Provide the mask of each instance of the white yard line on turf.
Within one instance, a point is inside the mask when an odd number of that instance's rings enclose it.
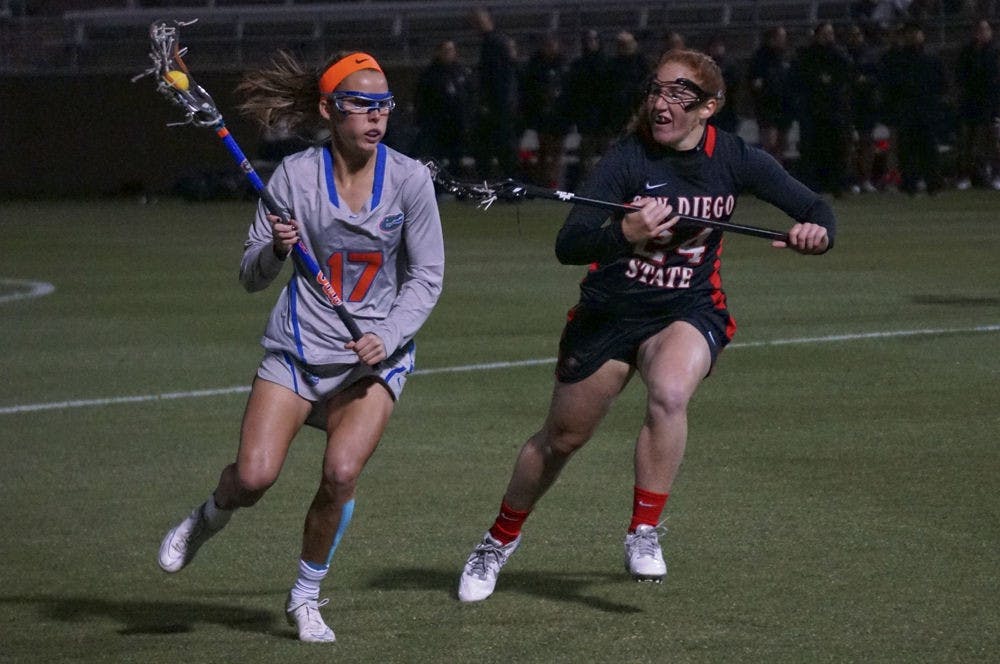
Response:
[[[55,291],[54,285],[48,282],[34,281],[16,279],[0,278],[0,287],[9,287],[15,289],[17,292],[0,294],[0,303],[4,303],[17,300],[41,297],[50,294]]]
[[[30,404],[0,407],[0,415],[75,408],[216,396],[249,392],[249,385],[223,388],[207,389],[149,395],[113,397]],[[728,348],[752,348],[776,346],[811,344],[921,336],[937,336],[953,334],[999,332],[1000,324],[962,328],[948,328],[890,331],[793,338],[729,344]],[[555,358],[544,358],[424,369],[414,371],[414,376],[435,374],[493,370],[551,364],[555,362]]]

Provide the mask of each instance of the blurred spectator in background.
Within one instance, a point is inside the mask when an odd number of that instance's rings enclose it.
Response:
[[[871,12],[870,17],[871,21],[884,29],[889,28],[901,21],[909,20],[910,16],[909,10],[913,0],[878,0]]]
[[[736,108],[736,100],[739,90],[742,75],[736,62],[727,56],[725,40],[722,35],[716,34],[709,40],[706,50],[719,67],[722,74],[725,86],[725,102],[721,109],[709,119],[709,123],[714,125],[723,130],[732,133],[737,133],[740,123]]]
[[[541,46],[530,58],[524,71],[522,99],[525,127],[534,130],[538,137],[537,160],[532,177],[535,184],[555,189],[560,185],[565,139],[570,127],[570,118],[566,95],[566,85],[568,73],[568,66],[562,52],[561,41],[555,33],[548,33],[543,39]]]
[[[482,37],[482,41],[477,73],[477,99],[478,103],[473,153],[479,178],[494,179],[498,176],[513,177],[518,174],[518,144],[519,76],[515,50],[512,41],[505,35],[496,30],[492,17],[486,9],[477,9],[473,16]]]
[[[901,18],[915,21],[925,23],[944,13],[954,13],[957,9],[952,6],[965,0],[911,0],[902,3],[897,0],[894,4],[897,6],[901,6],[904,11]]]
[[[948,128],[949,115],[946,102],[947,84],[944,67],[940,58],[925,51],[924,46],[925,35],[920,24],[908,22],[900,30],[901,45],[897,50],[890,53],[883,68],[883,88],[887,119],[892,124],[897,145],[897,157],[901,176],[900,189],[913,196],[923,185],[931,195],[940,190],[943,184],[939,151],[939,138]]]
[[[754,115],[759,129],[759,140],[761,147],[781,163],[785,163],[785,155],[788,145],[788,133],[793,121],[793,106],[790,76],[791,65],[786,29],[780,26],[774,26],[765,31],[762,43],[753,54],[748,69],[749,86]]]
[[[677,49],[678,50],[686,48],[686,41],[684,37],[679,31],[669,30],[664,33],[664,36],[662,42],[662,52],[664,52]]]
[[[878,85],[879,80],[880,48],[867,38],[865,30],[859,24],[853,24],[847,30],[846,47],[853,66],[850,84],[850,119],[852,124],[850,169],[851,175],[851,188],[855,193],[876,191],[874,179],[875,139],[874,130],[881,121],[881,91]]]
[[[567,174],[567,188],[572,191],[587,175],[607,146],[608,91],[609,87],[608,70],[608,59],[603,51],[599,33],[590,28],[581,35],[581,53],[570,65],[566,85],[566,102],[570,121],[575,125],[579,138],[577,167]]]
[[[955,71],[955,82],[957,86],[959,155],[957,188],[964,189],[974,186],[989,186],[1000,191],[1000,157],[997,150],[997,124],[1000,120],[1000,52],[994,40],[992,27],[988,21],[980,20],[974,25],[971,38],[962,48],[959,53]]]
[[[903,31],[900,25],[885,31],[888,42],[880,57],[877,70],[879,78],[877,85],[882,94],[881,117],[889,131],[888,146],[885,156],[885,171],[883,175],[880,188],[891,191],[898,189],[900,178],[898,158],[898,135],[899,119],[898,100],[891,97],[894,84],[889,78],[901,67],[899,61],[906,56],[903,41]]]
[[[27,0],[8,0],[4,2],[0,2],[0,21],[11,17],[18,18],[24,17],[27,13]]]
[[[817,192],[828,192],[840,196],[846,185],[846,171],[850,125],[850,89],[852,64],[847,54],[836,42],[836,36],[832,23],[826,22],[815,27],[811,42],[800,51],[793,67],[793,76],[799,94],[796,105],[800,131],[800,145],[802,180]]]
[[[879,4],[879,0],[857,0],[850,5],[849,14],[852,20],[862,25],[866,26],[872,24],[873,20],[872,18],[875,11]]]
[[[622,134],[631,118],[633,112],[644,95],[644,86],[651,72],[651,66],[645,55],[640,51],[638,42],[632,33],[623,30],[615,36],[615,51],[609,62],[609,101],[608,130],[611,137],[615,139]]]
[[[471,72],[458,61],[458,53],[454,41],[445,40],[436,47],[432,61],[421,73],[418,79],[415,95],[416,120],[419,130],[413,156],[433,159],[442,163],[455,174],[461,171],[463,157],[467,148],[467,133],[471,119],[470,110],[473,98]]]

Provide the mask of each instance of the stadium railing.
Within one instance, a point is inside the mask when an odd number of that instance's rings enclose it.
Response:
[[[11,15],[9,2],[0,22],[0,72],[66,72],[131,70],[146,48],[146,27],[156,19],[198,19],[198,23],[185,31],[185,39],[198,54],[200,70],[235,71],[257,63],[279,47],[323,55],[344,48],[362,47],[376,50],[386,63],[405,66],[425,63],[438,41],[453,39],[466,59],[476,57],[479,38],[470,16],[482,4],[474,0],[368,0],[352,2],[325,2],[289,0],[280,3],[245,0],[126,0],[89,10],[70,9],[54,15]],[[681,31],[692,45],[701,45],[710,35],[722,32],[730,43],[731,53],[753,49],[763,28],[779,24],[799,34],[821,21],[850,23],[853,0],[718,0],[609,3],[605,0],[507,0],[490,7],[498,28],[513,37],[526,53],[543,33],[556,30],[573,49],[582,30],[594,28],[607,35],[623,30],[632,31],[645,49],[653,53],[667,30]],[[965,26],[968,18],[943,14],[934,21]],[[928,30],[929,40],[948,37]],[[80,3],[49,3],[71,7]]]

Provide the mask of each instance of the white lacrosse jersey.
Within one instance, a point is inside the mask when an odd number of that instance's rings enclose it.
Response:
[[[336,290],[362,331],[379,335],[389,355],[410,341],[427,319],[441,292],[444,269],[444,248],[439,213],[430,172],[425,165],[379,143],[377,151],[373,189],[367,203],[356,213],[338,198],[333,173],[333,159],[329,146],[313,147],[284,158],[266,186],[275,199],[298,222],[301,241]],[[354,363],[357,355],[343,347],[351,337],[303,261],[292,251],[292,261],[278,259],[273,250],[272,231],[261,202],[248,234],[240,270],[240,280],[248,291],[262,290],[276,278],[285,262],[292,262],[295,270],[272,310],[261,343],[269,351],[287,353],[306,365]]]

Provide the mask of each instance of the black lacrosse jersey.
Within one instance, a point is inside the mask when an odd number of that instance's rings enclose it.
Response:
[[[780,209],[795,221],[817,223],[828,229],[831,248],[836,222],[831,208],[821,197],[788,174],[781,165],[763,150],[748,145],[741,138],[708,125],[698,147],[681,152],[658,146],[647,146],[633,133],[607,151],[579,193],[584,197],[615,202],[630,202],[639,196],[666,197],[676,213],[726,222],[733,216],[739,194],[750,193]],[[581,284],[581,304],[626,319],[682,315],[706,307],[726,311],[726,300],[720,277],[723,232],[680,221],[667,235],[634,247],[624,238],[620,222],[623,212],[611,216],[601,209],[576,204],[570,212],[555,242],[557,258],[564,264],[590,264],[590,270]]]

